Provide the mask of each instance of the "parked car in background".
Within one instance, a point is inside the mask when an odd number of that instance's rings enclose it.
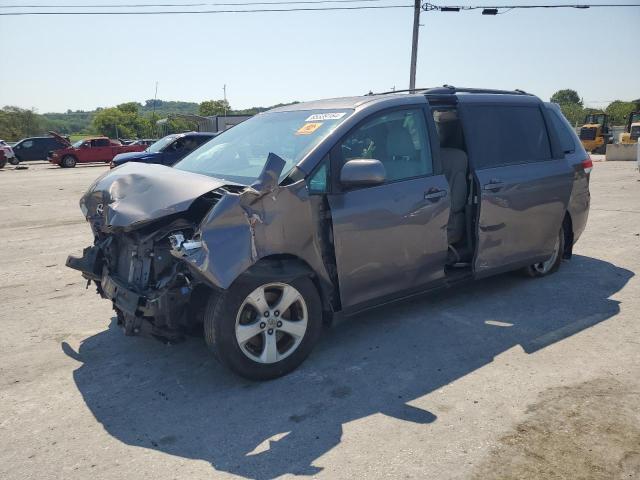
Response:
[[[158,139],[136,139],[128,144],[144,145],[147,147],[151,146],[154,143],[158,141]]]
[[[72,144],[68,144],[64,147],[51,151],[48,156],[49,162],[64,168],[70,168],[75,167],[77,163],[91,163],[100,162],[109,163],[117,154],[128,152],[137,152],[146,148],[142,145],[122,145],[119,141],[110,139],[107,137],[95,137],[91,138],[86,138]]]
[[[16,156],[8,161],[15,165],[23,161],[46,160],[49,152],[53,150],[64,148],[69,145],[69,141],[64,137],[50,132],[50,136],[36,137],[30,137],[21,140],[13,146],[13,153]]]
[[[0,168],[3,168],[7,162],[12,160],[16,156],[13,152],[12,147],[5,141],[0,139]]]
[[[141,152],[133,153],[125,153],[117,155],[113,160],[111,164],[112,168],[132,161],[144,163],[151,163],[172,166],[187,155],[200,146],[218,135],[217,133],[207,132],[186,132],[188,133],[173,134],[162,138]]]

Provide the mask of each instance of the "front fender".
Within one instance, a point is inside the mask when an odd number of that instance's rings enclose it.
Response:
[[[194,240],[201,242],[199,247],[191,250],[173,250],[172,254],[186,263],[194,274],[212,286],[221,289],[228,289],[240,275],[264,258],[277,255],[296,257],[307,263],[323,284],[332,284],[323,259],[323,248],[320,234],[321,218],[316,204],[308,193],[305,182],[301,180],[295,184],[279,187],[254,201],[250,201],[251,191],[245,191],[239,194],[226,193],[201,223]]]

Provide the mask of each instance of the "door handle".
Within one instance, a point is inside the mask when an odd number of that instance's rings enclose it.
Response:
[[[424,194],[424,199],[431,200],[436,200],[447,196],[447,191],[445,190],[430,190]]]
[[[486,184],[483,186],[483,190],[492,191],[497,191],[504,187],[506,183],[498,181],[493,181],[493,179],[490,183]]]

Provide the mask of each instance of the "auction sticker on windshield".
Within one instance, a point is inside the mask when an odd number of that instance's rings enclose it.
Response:
[[[313,122],[329,120],[336,120],[340,119],[346,115],[346,112],[332,112],[328,113],[324,113],[312,114],[304,121],[309,122]]]
[[[305,123],[301,128],[297,130],[296,134],[299,135],[308,135],[313,133],[314,132],[324,124],[321,122],[317,122],[315,123]]]

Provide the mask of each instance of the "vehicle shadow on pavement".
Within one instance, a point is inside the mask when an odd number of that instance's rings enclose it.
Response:
[[[181,457],[209,461],[215,469],[254,479],[269,479],[285,474],[313,475],[323,469],[313,463],[341,442],[343,424],[378,413],[428,426],[438,419],[432,413],[406,404],[462,377],[491,362],[495,356],[519,344],[529,354],[608,319],[619,313],[619,302],[609,298],[624,287],[634,273],[607,262],[577,255],[555,275],[534,281],[510,273],[455,289],[380,308],[342,321],[329,330],[303,367],[283,378],[261,384],[243,380],[224,370],[209,354],[202,339],[194,338],[178,345],[167,346],[153,340],[123,336],[112,320],[108,329],[84,340],[77,353],[63,343],[64,352],[83,363],[74,373],[74,379],[89,409],[110,434],[128,445],[145,447]]]

